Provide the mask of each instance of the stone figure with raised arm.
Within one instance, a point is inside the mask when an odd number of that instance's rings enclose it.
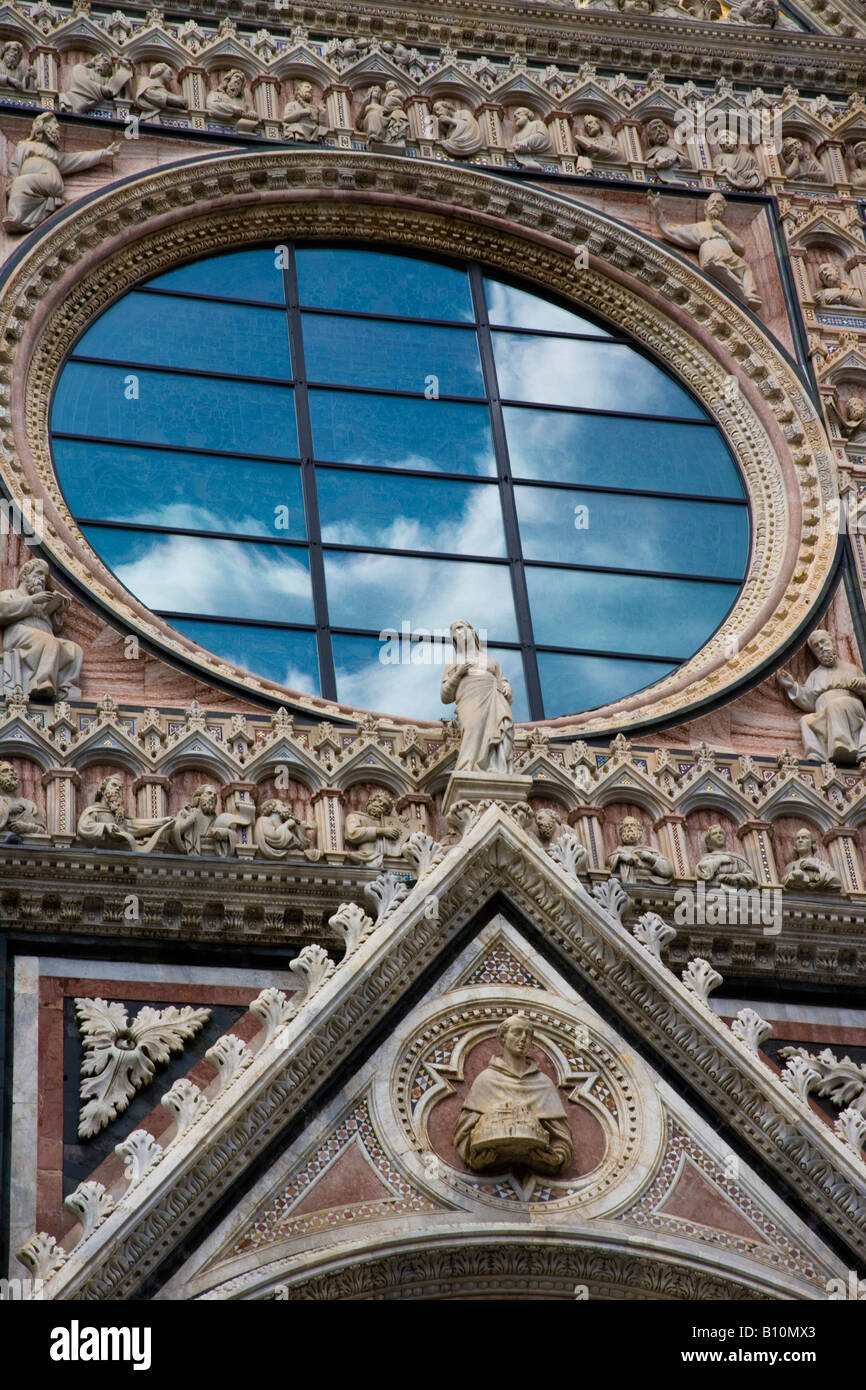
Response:
[[[511,707],[513,699],[512,690],[499,665],[482,647],[475,629],[464,619],[451,624],[450,631],[456,658],[446,667],[439,692],[443,703],[455,702],[457,720],[462,731],[455,771],[506,773],[513,772],[514,721]]]
[[[528,1054],[533,1038],[531,1022],[521,1011],[505,1018],[496,1035],[504,1048],[474,1080],[463,1103],[455,1125],[453,1140],[455,1147],[470,1168],[479,1171],[517,1163],[541,1173],[553,1175],[568,1167],[573,1157],[573,1140],[561,1097],[554,1083]]]
[[[866,692],[866,673],[854,663],[839,659],[833,638],[827,630],[817,629],[808,638],[808,647],[819,663],[801,686],[786,672],[779,673],[778,682],[790,701],[799,709],[806,711],[800,721],[804,750],[807,757],[840,763],[866,763],[866,710],[863,705]]]
[[[745,244],[724,222],[728,202],[720,193],[712,193],[705,203],[703,219],[693,223],[670,224],[661,209],[661,194],[651,192],[647,198],[662,237],[674,245],[697,253],[700,267],[711,278],[754,310],[759,310],[762,302],[757,290],[752,270],[745,258]]]
[[[111,158],[120,148],[121,141],[117,140],[105,148],[73,154],[64,153],[61,148],[61,134],[59,122],[52,112],[44,112],[33,121],[29,138],[17,144],[9,165],[10,183],[8,188],[7,209],[3,224],[4,231],[18,234],[32,231],[65,203],[64,176],[88,169]]]
[[[0,675],[7,691],[18,686],[33,699],[55,702],[78,697],[80,691],[77,683],[83,655],[81,646],[59,637],[71,600],[49,588],[49,566],[42,559],[33,559],[22,565],[16,589],[0,591],[0,627],[3,631],[3,650],[0,659]]]
[[[96,108],[104,101],[112,101],[118,97],[134,75],[134,69],[125,59],[119,59],[116,64],[107,54],[96,54],[85,62],[77,64],[72,68],[68,88],[59,95],[59,108],[77,114],[85,113]]]
[[[394,812],[393,801],[385,791],[374,791],[367,800],[365,810],[352,812],[347,815],[344,830],[344,838],[349,850],[347,856],[350,862],[364,864],[370,867],[382,868],[385,854],[398,857],[408,836],[408,828]]]

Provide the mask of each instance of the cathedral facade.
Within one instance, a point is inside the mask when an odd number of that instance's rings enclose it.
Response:
[[[266,0],[157,8],[12,0],[0,12],[0,125],[4,145],[0,367],[0,935],[3,956],[2,1289],[40,1300],[512,1300],[807,1301],[856,1297],[866,1245],[866,27],[857,0],[547,0],[321,7]]]

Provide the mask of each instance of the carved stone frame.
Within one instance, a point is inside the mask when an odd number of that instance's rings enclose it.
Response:
[[[757,675],[799,632],[831,574],[838,543],[838,488],[831,450],[822,425],[794,369],[754,319],[691,264],[638,233],[568,199],[463,167],[344,151],[265,151],[182,162],[106,188],[77,204],[21,247],[23,253],[8,271],[0,307],[1,461],[14,500],[44,499],[44,550],[123,626],[194,666],[202,677],[229,681],[255,699],[294,703],[320,713],[324,702],[258,679],[202,651],[133,599],[85,541],[62,497],[50,456],[47,427],[52,388],[68,351],[96,314],[139,281],[194,257],[262,241],[278,245],[288,238],[377,242],[475,260],[517,275],[619,325],[695,392],[722,430],[740,464],[752,509],[752,551],[745,581],[729,617],[696,656],[650,689],[588,715],[547,722],[585,735],[679,719]],[[575,249],[589,250],[589,270],[576,270]],[[735,373],[742,389],[729,402],[725,387]],[[328,704],[327,710],[357,718],[356,709]]]

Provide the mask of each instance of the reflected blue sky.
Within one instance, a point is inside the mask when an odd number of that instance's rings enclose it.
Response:
[[[694,399],[665,372],[629,346],[601,340],[597,343],[553,338],[540,338],[504,332],[493,332],[493,343],[501,398],[568,406],[705,419],[704,412]]]
[[[213,654],[261,677],[275,681],[301,693],[319,693],[320,687],[315,635],[311,632],[299,632],[276,628],[176,619],[172,625]]]
[[[485,278],[484,282],[489,321],[493,326],[504,326],[603,337],[608,336],[607,331],[581,316],[546,300],[535,294],[506,284],[491,278]]]
[[[312,389],[309,397],[315,452],[318,459],[366,465],[495,476],[496,468],[488,408],[484,405],[428,399],[421,400]]]
[[[347,385],[422,393],[430,389],[441,395],[484,397],[484,390],[480,358],[475,334],[472,330],[321,315],[303,314],[302,318],[307,377],[312,382]]]
[[[546,711],[589,710],[625,697],[656,682],[676,668],[672,665],[642,661],[633,661],[540,652],[538,656],[539,671]]]
[[[284,301],[282,269],[278,265],[274,246],[247,249],[204,258],[157,276],[145,282],[148,286],[192,294],[203,294],[231,299],[255,300],[282,305]]]
[[[372,629],[377,632],[390,627],[399,631],[404,620],[412,629],[447,629],[457,615],[468,619],[474,626],[487,628],[490,641],[517,641],[517,631],[508,566],[377,554],[324,552],[329,615],[332,626]]]
[[[477,484],[364,472],[320,468],[317,477],[321,526],[323,541],[348,545],[368,545],[397,549],[505,556],[506,548],[499,490],[494,484]]]
[[[297,270],[300,303],[305,306],[366,313],[472,322],[474,315],[467,271],[421,260],[370,250],[299,248],[297,252]]]

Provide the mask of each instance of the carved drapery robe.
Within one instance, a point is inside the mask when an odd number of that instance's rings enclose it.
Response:
[[[866,691],[866,675],[851,662],[837,660],[831,667],[821,665],[812,671],[803,685],[795,685],[790,692],[790,698],[800,708],[808,711],[800,721],[805,755],[825,761],[850,762],[866,755],[866,713],[862,698]]]
[[[514,721],[511,706],[511,689],[498,663],[485,653],[476,653],[464,674],[465,662],[453,662],[446,668],[441,685],[441,697],[444,704],[455,700],[457,718],[462,734],[456,765],[456,771],[476,771],[509,772],[512,766]]]
[[[473,1148],[473,1133],[481,1118],[507,1111],[529,1111],[546,1136],[540,1143],[550,1150],[549,1154],[537,1153],[529,1165],[552,1173],[559,1171],[570,1163],[573,1156],[572,1135],[561,1097],[555,1085],[534,1060],[528,1059],[524,1073],[518,1076],[509,1068],[505,1057],[498,1056],[475,1078],[464,1101],[455,1126],[454,1146],[469,1166],[495,1166],[497,1159],[486,1165]]]
[[[3,653],[18,653],[26,677],[25,690],[57,699],[63,699],[74,690],[77,695],[77,682],[83,655],[81,648],[75,643],[57,636],[56,631],[62,624],[66,603],[58,603],[50,614],[42,611],[35,605],[34,596],[22,588],[0,591],[0,626],[3,630]]]

